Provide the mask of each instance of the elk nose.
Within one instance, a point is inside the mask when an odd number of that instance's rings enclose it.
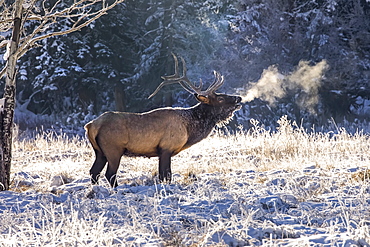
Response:
[[[242,99],[241,97],[237,96],[235,100],[235,103],[240,103]]]

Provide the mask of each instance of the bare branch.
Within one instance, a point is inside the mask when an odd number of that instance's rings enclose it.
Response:
[[[42,35],[35,37],[37,34],[42,32],[42,29],[46,29],[53,23],[46,23],[50,20],[45,19],[36,30],[23,41],[20,47],[18,55],[19,58],[25,54],[28,50],[31,47],[38,41],[44,39],[55,36],[65,35],[79,30],[84,27],[88,26],[91,23],[99,18],[103,15],[107,14],[107,11],[114,7],[118,4],[123,2],[125,0],[116,0],[114,3],[99,10],[90,14],[86,14],[86,13],[82,16],[80,18],[72,27],[68,29],[63,31],[53,32]],[[82,20],[87,18],[87,16],[91,18],[79,24]],[[93,3],[100,2],[102,0],[97,0]],[[55,15],[49,15],[49,17],[55,17]],[[81,0],[79,3],[87,0]],[[64,17],[69,17],[68,15]]]
[[[125,0],[116,0],[108,5],[105,0],[77,0],[70,6],[59,11],[57,10],[58,5],[63,1],[59,0],[48,9],[45,5],[46,1],[42,1],[42,10],[37,10],[35,6],[37,0],[31,0],[28,4],[27,8],[23,16],[24,16],[23,23],[27,21],[34,21],[39,22],[34,30],[30,34],[26,34],[21,40],[16,54],[18,59],[24,55],[28,50],[35,46],[35,43],[46,38],[68,34],[82,29],[82,28],[87,26],[105,14],[113,8]],[[12,27],[12,19],[10,9],[5,9],[7,10],[0,15],[0,31],[9,31]],[[55,22],[59,22],[62,20],[70,20],[73,24],[65,30],[61,31],[55,31],[49,30]],[[5,0],[0,0],[0,6],[6,8],[5,4]],[[102,5],[97,11],[92,9],[98,4]],[[4,74],[3,69],[0,73],[0,79]],[[5,47],[2,44],[0,48]]]
[[[0,72],[0,78],[1,78],[5,75],[7,66],[6,64]]]
[[[6,4],[4,0],[1,0],[0,3],[1,12],[0,17],[0,33],[4,33],[9,31],[12,27],[13,23],[13,19],[11,10],[10,9]]]

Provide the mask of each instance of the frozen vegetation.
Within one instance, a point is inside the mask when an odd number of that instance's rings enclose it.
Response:
[[[304,130],[284,117],[279,120],[279,129],[274,133],[260,128],[257,122],[253,121],[253,129],[226,136],[217,132],[208,138],[173,158],[174,180],[172,184],[159,184],[156,177],[157,158],[122,158],[119,173],[119,187],[112,190],[103,178],[100,185],[92,186],[89,181],[88,172],[93,161],[93,152],[85,139],[52,133],[42,133],[31,139],[15,140],[11,190],[0,192],[0,246],[248,246],[369,246],[370,242],[370,150],[369,136],[360,132],[351,135],[344,129],[326,133]]]

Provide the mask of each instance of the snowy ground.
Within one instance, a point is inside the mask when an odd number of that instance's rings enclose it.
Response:
[[[350,135],[343,129],[335,133],[308,133],[291,125],[286,119],[281,119],[278,133],[270,133],[256,126],[249,132],[226,137],[215,134],[173,158],[174,183],[170,184],[156,184],[157,158],[122,158],[119,176],[119,186],[113,191],[103,179],[99,186],[92,186],[89,181],[88,171],[93,161],[93,153],[86,141],[49,134],[40,135],[33,140],[16,141],[14,147],[13,179],[11,191],[0,192],[0,246],[248,246],[370,246],[370,141],[367,135],[361,134]]]

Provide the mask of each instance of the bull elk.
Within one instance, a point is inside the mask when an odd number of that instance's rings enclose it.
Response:
[[[87,136],[95,152],[96,158],[90,170],[91,179],[93,184],[97,183],[100,173],[108,161],[108,165],[105,175],[112,187],[117,187],[117,182],[116,175],[120,162],[121,156],[136,156],[159,157],[159,178],[162,182],[166,180],[171,183],[171,157],[207,137],[213,128],[218,124],[226,121],[232,117],[234,112],[241,108],[241,97],[215,93],[215,91],[223,85],[225,79],[218,72],[214,72],[215,78],[214,82],[204,91],[202,91],[202,80],[198,87],[188,79],[186,73],[187,72],[184,60],[181,57],[183,70],[182,76],[179,73],[178,59],[173,55],[175,63],[175,74],[162,77],[163,81],[149,97],[153,97],[164,85],[178,83],[187,91],[193,94],[200,103],[190,108],[173,108],[169,107],[157,109],[143,113],[111,112],[107,112],[85,125]]]

